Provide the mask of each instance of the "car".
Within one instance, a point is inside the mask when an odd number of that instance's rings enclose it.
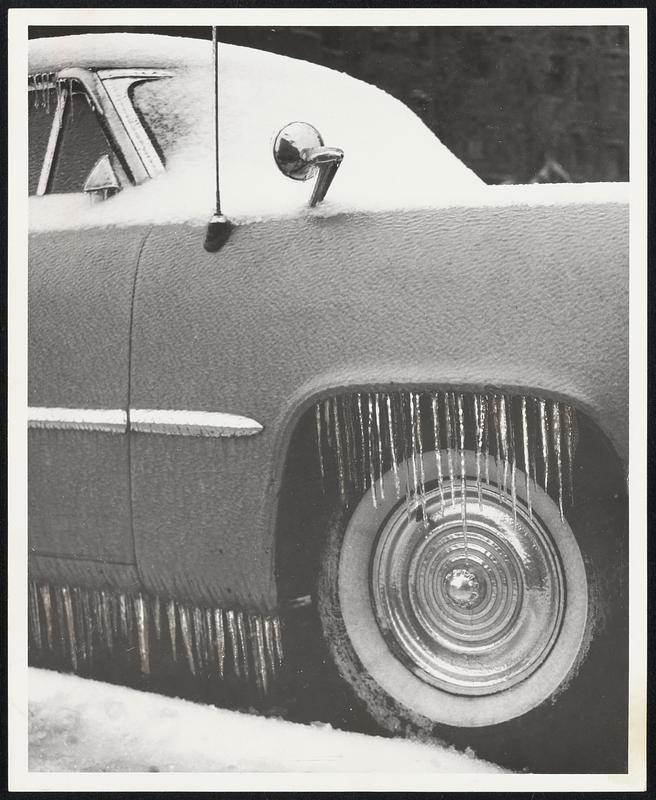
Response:
[[[266,702],[307,656],[299,615],[309,608],[324,654],[314,665],[336,675],[352,703],[388,733],[439,739],[516,768],[561,772],[626,771],[628,626],[628,184],[488,186],[461,163],[407,107],[381,90],[317,65],[237,46],[146,34],[84,34],[29,42],[29,622],[31,663],[153,687],[167,669],[222,687],[226,697],[245,688]]]

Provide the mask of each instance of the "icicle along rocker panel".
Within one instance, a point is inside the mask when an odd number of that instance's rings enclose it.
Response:
[[[178,688],[190,681],[199,687],[204,684],[208,689],[203,696],[207,699],[225,699],[224,694],[264,697],[274,685],[283,663],[282,629],[279,617],[228,609],[201,607],[144,593],[131,594],[30,580],[28,595],[30,662],[38,666],[52,667],[86,676],[151,688]]]

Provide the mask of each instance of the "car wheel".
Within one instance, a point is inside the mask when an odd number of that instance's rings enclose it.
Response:
[[[393,476],[385,474],[375,506],[368,490],[352,509],[337,508],[327,534],[317,585],[317,605],[324,636],[336,669],[372,717],[387,731],[449,742],[511,767],[536,771],[596,771],[595,760],[606,751],[594,737],[615,741],[612,730],[603,730],[605,715],[621,706],[610,697],[616,689],[622,696],[622,666],[612,669],[609,647],[620,646],[619,629],[607,612],[600,626],[599,586],[612,603],[623,592],[624,574],[618,563],[608,564],[604,549],[606,520],[593,521],[588,516],[576,535],[550,496],[531,482],[529,506],[523,472],[516,472],[516,505],[497,488],[494,458],[486,465],[490,483],[479,484],[475,454],[466,452],[466,480],[438,482],[435,453],[423,454],[426,488],[422,502],[410,506],[394,492]],[[588,704],[592,679],[601,709],[580,708],[581,697]],[[592,672],[579,676],[590,652],[594,654]],[[604,628],[606,645],[590,644]],[[587,719],[592,729],[582,730],[579,723]],[[442,472],[446,472],[447,454],[442,452]],[[608,761],[599,764],[599,771],[607,771]]]

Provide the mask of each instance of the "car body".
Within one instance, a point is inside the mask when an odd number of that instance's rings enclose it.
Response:
[[[289,478],[302,424],[329,397],[401,390],[476,393],[495,391],[559,402],[575,409],[607,447],[612,468],[626,476],[628,453],[628,193],[626,184],[486,186],[442,146],[408,109],[379,90],[320,67],[238,47],[220,46],[219,143],[222,211],[235,226],[217,254],[204,251],[203,236],[214,205],[211,44],[123,33],[33,41],[30,56],[30,93],[35,120],[29,255],[29,572],[37,594],[43,585],[77,587],[69,603],[102,603],[105,595],[136,598],[137,620],[144,597],[178,603],[178,625],[198,609],[230,612],[221,625],[243,625],[234,642],[251,637],[267,685],[267,660],[279,645],[279,620],[289,600],[308,591],[301,577],[282,581],[283,563],[298,547],[281,551],[280,539],[301,540],[307,519],[294,518]],[[288,179],[276,168],[271,147],[277,132],[294,119],[309,122],[345,156],[323,204],[308,209],[309,186]],[[102,155],[108,155],[121,190],[94,202],[82,192],[82,183]],[[71,121],[66,92],[86,93]],[[60,613],[78,635],[64,594]],[[57,161],[65,150],[70,125],[69,162]]]

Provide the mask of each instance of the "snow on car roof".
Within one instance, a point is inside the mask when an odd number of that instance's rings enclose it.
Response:
[[[452,154],[408,107],[385,92],[345,74],[310,63],[244,47],[220,43],[220,158],[222,211],[236,223],[301,214],[329,215],[348,212],[444,207],[463,195],[482,197],[490,188]],[[30,215],[31,228],[85,227],[100,224],[164,224],[170,222],[207,222],[214,203],[213,103],[212,54],[210,41],[149,34],[84,34],[30,41],[29,73],[53,71],[72,66],[91,68],[132,67],[158,67],[176,70],[168,86],[168,108],[157,108],[161,116],[179,127],[171,132],[175,147],[164,174],[137,187],[127,188],[105,203],[83,204],[78,196],[39,198],[44,213]],[[272,153],[274,136],[288,123],[300,119],[318,128],[326,145],[344,149],[345,157],[324,202],[314,210],[307,209],[312,184],[290,180],[277,170]]]
[[[225,213],[238,220],[285,215],[304,209],[311,190],[310,184],[291,181],[279,172],[272,157],[272,142],[279,130],[293,120],[304,120],[318,128],[327,145],[342,148],[346,155],[328,195],[331,210],[369,210],[421,205],[457,186],[480,186],[483,182],[445,147],[409,108],[383,91],[347,75],[302,61],[244,47],[220,44],[220,107],[222,196]],[[150,34],[88,34],[30,41],[29,72],[53,71],[67,66],[102,67],[161,67],[178,69],[180,103],[195,129],[194,141],[172,161],[168,174],[147,185],[125,191],[102,206],[102,217],[127,217],[142,223],[149,214],[153,221],[206,219],[212,208],[213,190],[211,42]]]

